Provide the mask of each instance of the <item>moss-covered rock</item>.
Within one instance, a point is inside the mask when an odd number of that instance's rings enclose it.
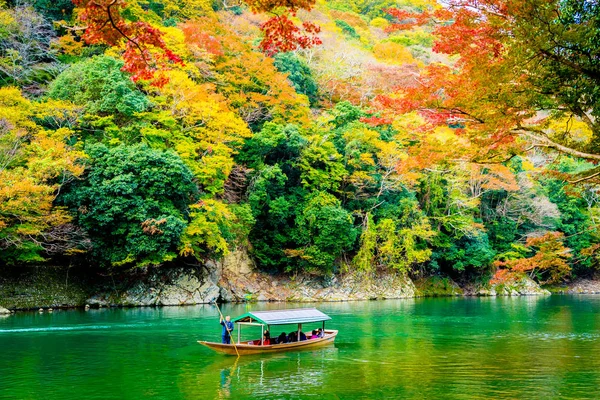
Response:
[[[0,298],[4,307],[11,309],[30,309],[37,308],[82,306],[93,290],[87,278],[82,277],[81,271],[64,267],[46,266],[42,267],[21,267],[17,269],[4,269],[0,278]]]
[[[415,280],[414,284],[417,290],[416,292],[418,296],[427,297],[438,297],[461,296],[464,294],[463,290],[449,277],[432,276]]]
[[[483,296],[517,296],[540,295],[551,295],[550,291],[547,290],[540,287],[540,285],[527,276],[526,276],[512,283],[494,284],[487,284],[480,287],[478,291],[478,295]]]

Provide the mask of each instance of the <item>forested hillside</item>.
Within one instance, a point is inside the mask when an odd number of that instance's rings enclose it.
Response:
[[[508,281],[526,273],[541,283],[556,283],[597,272],[600,236],[597,230],[600,90],[600,5],[576,0],[447,1],[443,7],[434,0],[287,0],[233,2],[222,0],[61,0],[0,1],[0,262],[5,266],[67,264],[122,271],[181,263],[201,264],[238,248],[247,249],[262,271],[327,275],[349,271],[387,270],[414,276],[444,275],[465,281]]]

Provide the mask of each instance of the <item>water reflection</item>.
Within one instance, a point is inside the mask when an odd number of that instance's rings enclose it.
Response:
[[[595,398],[600,377],[600,297],[557,297],[537,298],[417,299],[379,302],[325,303],[315,305],[334,318],[327,326],[341,330],[333,346],[294,352],[236,358],[217,354],[196,344],[196,340],[219,340],[218,312],[213,306],[75,311],[59,311],[52,314],[24,313],[0,320],[0,370],[1,398],[43,398],[47,400],[74,397],[93,399],[129,399],[150,398],[171,399],[340,398],[344,399],[399,398]],[[225,306],[222,312],[236,316],[247,311],[299,306],[268,303]]]

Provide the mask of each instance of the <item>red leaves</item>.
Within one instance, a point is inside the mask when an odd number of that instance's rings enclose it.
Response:
[[[316,0],[245,0],[245,2],[254,13],[263,12],[275,13],[276,15],[265,22],[260,26],[264,33],[264,37],[259,46],[260,50],[270,56],[280,52],[287,52],[299,49],[308,48],[323,43],[316,35],[320,32],[320,28],[316,25],[310,22],[303,22],[301,28],[291,21],[288,15],[295,16],[297,9],[304,9],[310,11],[316,2]],[[281,13],[275,12],[279,9],[287,9],[287,13]]]
[[[447,54],[456,54],[461,56],[461,64],[474,60],[488,63],[497,61],[501,58],[503,47],[500,38],[502,34],[501,27],[492,23],[488,20],[482,20],[478,14],[467,9],[462,9],[452,15],[452,23],[438,25],[434,32],[439,39],[434,44],[433,49],[435,52]]]
[[[220,56],[224,55],[224,50],[219,38],[214,35],[214,33],[205,31],[198,25],[197,21],[193,22],[188,22],[179,26],[185,36],[186,43],[195,46],[197,46],[207,52],[215,56]]]
[[[89,44],[104,44],[115,46],[125,42],[125,50],[123,57],[125,64],[122,70],[131,74],[134,81],[143,80],[150,80],[153,86],[162,86],[169,80],[161,73],[173,63],[183,64],[182,60],[168,48],[163,39],[163,32],[146,22],[140,21],[131,22],[124,19],[120,12],[125,8],[126,4],[123,0],[72,0],[79,10],[79,20],[87,24],[87,28],[82,38]]]
[[[564,234],[559,232],[549,232],[542,236],[528,238],[526,242],[526,247],[530,249],[536,249],[537,251],[535,255],[531,257],[505,261],[498,261],[494,264],[499,267],[507,267],[507,269],[499,269],[492,279],[491,283],[505,283],[508,281],[513,281],[526,273],[537,274],[541,283],[557,283],[563,280],[570,275],[571,269],[566,260],[572,256],[570,249],[564,246]]]
[[[278,8],[286,8],[293,12],[299,8],[310,10],[317,0],[246,0],[245,3],[249,6],[252,11],[256,13],[261,12],[270,12]]]
[[[260,49],[268,55],[272,55],[281,52],[287,52],[302,48],[308,48],[322,43],[319,37],[315,36],[320,32],[320,28],[310,22],[303,22],[301,29],[295,24],[284,14],[272,17],[260,26],[265,35],[259,46]]]
[[[370,116],[372,117],[364,117],[360,118],[360,122],[362,122],[375,127],[385,125],[391,125],[393,121],[392,120],[391,118],[380,117],[374,116]]]
[[[498,6],[494,0],[479,1],[471,0],[472,1],[450,2],[451,7],[437,10],[432,13],[426,11],[421,13],[415,13],[393,8],[384,10],[397,20],[386,28],[387,32],[411,29],[416,26],[420,26],[430,23],[436,23],[434,33],[438,38],[433,47],[434,52],[449,54],[457,54],[461,56],[461,61],[470,58],[486,58],[488,62],[501,57],[503,47],[500,38],[503,33],[502,26],[502,18],[491,19],[482,15],[483,11],[476,9],[485,6],[489,7],[494,6],[495,15],[501,16],[497,10],[504,9]]]
[[[404,10],[393,8],[391,8],[384,11],[397,20],[384,29],[387,32],[392,32],[398,30],[406,30],[411,29],[416,26],[420,26],[430,22],[432,16],[429,12],[415,13]]]

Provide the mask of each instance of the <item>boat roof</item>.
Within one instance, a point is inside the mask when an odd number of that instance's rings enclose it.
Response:
[[[252,322],[257,321],[260,323],[267,325],[276,325],[293,324],[325,321],[332,319],[328,316],[315,308],[303,308],[301,309],[287,309],[281,310],[259,311],[248,312],[234,319],[233,322]]]

